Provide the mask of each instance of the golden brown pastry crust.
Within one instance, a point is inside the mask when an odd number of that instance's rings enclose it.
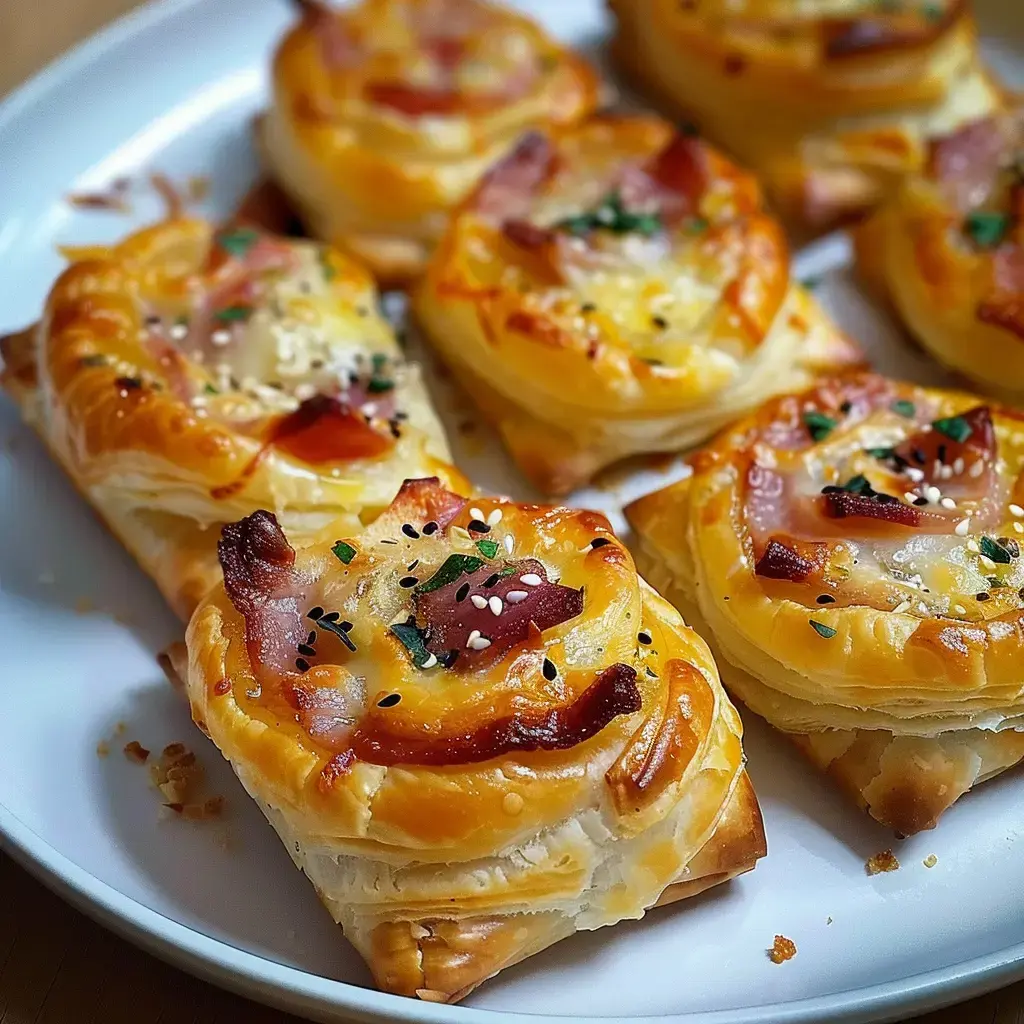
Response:
[[[696,137],[676,134],[666,122],[651,117],[602,117],[555,136],[528,135],[456,214],[414,297],[414,309],[430,340],[501,434],[519,467],[543,491],[562,495],[590,478],[599,468],[628,455],[690,447],[770,394],[808,385],[816,372],[860,360],[855,347],[832,325],[805,290],[791,280],[787,246],[779,224],[764,211],[757,182]]]
[[[339,544],[334,531],[294,553],[271,517],[261,512],[225,530],[221,554],[226,583],[203,601],[188,627],[188,686],[194,719],[217,744],[385,990],[453,1002],[499,970],[574,932],[637,917],[660,900],[678,899],[751,868],[765,850],[758,806],[744,771],[739,719],[724,693],[705,643],[637,576],[629,555],[599,514],[452,495],[433,481],[409,481],[391,508],[362,533]]]
[[[5,340],[3,384],[77,486],[184,618],[219,576],[215,548],[219,525],[259,507],[273,508],[296,533],[315,531],[344,514],[352,525],[387,506],[409,472],[440,473],[457,485],[464,479],[446,463],[449,452],[414,366],[405,364],[389,327],[377,312],[373,280],[355,262],[326,249],[237,225],[218,231],[202,220],[173,219],[133,234],[118,245],[74,251],[71,266],[56,280],[38,327]]]
[[[1024,435],[1019,414],[967,395],[899,384],[869,374],[824,382],[812,391],[771,401],[695,457],[692,477],[630,505],[626,513],[637,533],[640,571],[713,639],[727,684],[749,707],[788,735],[879,820],[906,835],[929,827],[964,791],[1024,758],[1020,665],[1024,611],[1024,508]]]
[[[272,104],[259,130],[264,159],[314,234],[356,253],[380,278],[397,283],[418,273],[443,230],[450,210],[471,190],[489,165],[504,155],[525,129],[576,123],[596,108],[601,86],[595,73],[581,58],[557,44],[527,17],[480,0],[366,0],[339,11],[313,1],[302,4],[304,15],[283,41],[274,59]]]
[[[1024,125],[1020,108],[970,124],[932,143],[928,160],[856,234],[858,265],[866,279],[885,293],[916,338],[943,363],[965,375],[986,392],[1017,400],[1024,394],[1024,191],[1020,176]]]
[[[760,173],[771,196],[789,220],[817,230],[871,208],[926,159],[928,140],[1000,108],[1003,93],[979,61],[973,18],[968,0],[900,0],[883,6],[874,0],[698,0],[608,0],[618,20],[616,56],[629,73],[671,106],[693,116],[704,131]]]

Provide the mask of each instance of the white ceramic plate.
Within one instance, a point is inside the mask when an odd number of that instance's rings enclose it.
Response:
[[[1020,775],[1010,772],[960,801],[934,830],[898,845],[899,872],[867,878],[864,859],[893,844],[892,836],[855,811],[780,740],[747,716],[749,766],[764,810],[771,854],[751,876],[631,924],[578,936],[506,972],[454,1009],[373,992],[365,970],[215,750],[191,726],[185,706],[163,681],[152,655],[180,631],[153,589],[90,513],[5,401],[0,404],[0,838],[20,860],[68,898],[161,956],[256,998],[312,1016],[496,1024],[527,1013],[539,1021],[670,1017],[681,1024],[881,1020],[929,1008],[1024,976],[1024,862],[1020,838]],[[262,104],[266,59],[290,12],[270,0],[166,0],[137,12],[58,63],[0,106],[0,332],[32,321],[60,264],[56,243],[108,241],[161,212],[155,196],[140,190],[133,217],[72,209],[65,194],[99,188],[122,174],[210,175],[209,213],[226,212],[258,172],[249,143],[249,120]],[[183,738],[196,749],[229,809],[223,822],[159,821],[159,802],[145,775],[118,752],[128,738],[152,748]],[[933,382],[943,377],[861,298],[844,275],[845,246],[836,238],[799,255],[803,273],[829,273],[821,291],[844,324],[867,343],[878,365],[889,372]],[[522,3],[561,37],[592,50],[607,28],[600,0],[534,0]],[[1017,0],[980,0],[985,42],[1001,71],[1012,79],[1024,44],[1024,11]],[[525,497],[527,492],[494,446],[454,430],[461,463],[481,485]],[[617,513],[624,492],[639,493],[665,482],[671,470],[576,495],[576,501]],[[795,939],[800,953],[788,964],[773,966],[764,954],[777,932]],[[443,387],[437,395],[451,427],[470,417]],[[96,746],[107,737],[113,753],[101,760]],[[929,871],[921,862],[934,852],[939,862]]]

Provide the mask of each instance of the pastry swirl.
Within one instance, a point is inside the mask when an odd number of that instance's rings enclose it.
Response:
[[[295,550],[271,513],[260,511],[224,528],[219,550],[225,581],[198,608],[188,628],[188,688],[194,718],[217,744],[386,991],[452,1002],[504,967],[574,932],[641,916],[648,907],[690,894],[751,868],[765,850],[759,812],[744,771],[740,725],[703,641],[637,575],[630,556],[600,514],[455,495],[433,480],[411,480],[384,514],[361,533],[340,541],[332,526],[312,543]]]

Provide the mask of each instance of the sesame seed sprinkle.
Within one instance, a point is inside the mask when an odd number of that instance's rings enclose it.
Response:
[[[968,471],[968,475],[973,478],[976,478],[980,476],[984,470],[984,461],[980,459],[973,463]]]
[[[904,493],[904,498],[906,502],[912,504],[916,500],[918,496],[912,492],[908,491]]]
[[[480,509],[475,507],[470,507],[469,512],[470,518],[474,520],[484,520],[484,514]]]
[[[527,586],[535,587],[541,585],[542,581],[541,577],[535,573],[526,573],[520,577],[520,581]]]
[[[410,524],[407,523],[402,525],[401,532],[412,539],[418,539],[420,535],[418,531]]]
[[[640,631],[637,638],[640,643],[644,645],[649,645],[654,641],[650,633],[646,631]]]
[[[552,681],[557,677],[557,668],[551,660],[546,657],[543,662],[542,671],[545,679]]]
[[[510,604],[516,604],[522,602],[529,596],[527,591],[519,590],[511,590],[506,595],[506,601]]]
[[[491,612],[494,616],[500,616],[503,610],[503,603],[501,598],[497,596],[491,596],[488,600],[487,604]]]
[[[941,507],[950,510],[957,508],[955,500],[947,496],[941,498],[940,503]]]
[[[438,658],[431,652],[421,666],[422,669],[428,669],[434,667],[438,664]]]
[[[1024,508],[1017,504],[1011,503],[1009,506],[1009,510],[1011,514],[1015,517],[1024,517]]]
[[[491,644],[491,640],[481,635],[479,630],[474,630],[470,635],[466,646],[471,649],[479,651],[488,648]]]
[[[507,534],[504,538],[504,546],[507,552],[510,554],[513,552],[514,546],[514,539],[511,534]]]
[[[963,473],[965,467],[965,463],[963,457],[958,457],[954,462],[952,467],[954,475],[959,475]]]
[[[927,485],[924,490],[924,495],[930,503],[938,503],[941,498],[941,491],[933,485]]]
[[[956,524],[954,531],[957,536],[963,537],[967,535],[970,526],[969,519],[965,518]]]
[[[482,609],[487,607],[488,603],[487,599],[481,595],[473,594],[470,599],[475,608]]]
[[[494,526],[501,521],[504,512],[499,508],[494,508],[488,515],[485,522],[490,526]]]

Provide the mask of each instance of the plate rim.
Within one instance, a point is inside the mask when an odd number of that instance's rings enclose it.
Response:
[[[417,1024],[493,1024],[520,1019],[531,1024],[630,1024],[640,1021],[689,1024],[816,1024],[826,1017],[835,1024],[855,1024],[896,1019],[907,1013],[921,1013],[977,996],[1024,978],[1024,941],[956,964],[890,981],[821,996],[730,1009],[635,1016],[587,1016],[535,1014],[431,1003],[386,993],[318,975],[248,951],[194,929],[148,907],[81,868],[24,823],[0,801],[0,850],[68,903],[143,950],[176,967],[253,1000],[316,1019],[335,1019],[339,1010],[367,1021],[398,1021]],[[90,64],[107,57],[140,33],[207,0],[148,0],[57,56],[0,101],[0,133],[4,132]]]

